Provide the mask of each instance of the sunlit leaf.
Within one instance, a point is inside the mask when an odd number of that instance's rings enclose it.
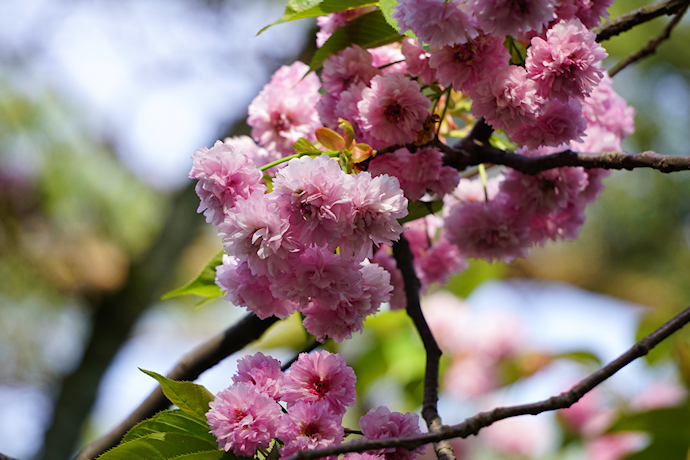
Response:
[[[357,44],[363,48],[374,48],[395,42],[401,40],[402,36],[386,22],[380,10],[375,11],[362,15],[344,26],[336,30],[323,46],[317,50],[310,65],[310,70],[317,70],[328,56],[335,54],[353,44]]]
[[[451,277],[446,286],[449,291],[461,298],[465,298],[479,285],[489,280],[500,279],[506,276],[507,270],[507,265],[500,263],[490,263],[481,259],[470,259],[468,269]]]
[[[102,460],[165,460],[182,458],[200,460],[224,459],[226,453],[218,448],[217,443],[211,440],[192,435],[175,432],[158,432],[139,437],[131,441],[125,442],[106,452],[97,459]]]
[[[275,25],[309,17],[316,17],[366,6],[376,5],[379,1],[365,0],[291,0],[287,3],[285,11],[281,18],[275,22],[266,26],[259,31],[257,35],[261,34],[265,30]]]
[[[397,31],[401,30],[400,29],[396,21],[392,16],[394,10],[398,5],[399,2],[396,0],[380,0],[379,7],[386,21],[391,27]],[[411,31],[408,30],[403,34],[412,38],[417,39],[416,35]]]
[[[211,259],[199,274],[195,278],[185,285],[163,295],[162,299],[167,299],[179,296],[193,294],[210,298],[214,298],[222,295],[220,288],[215,284],[216,270],[217,266],[222,264],[222,257],[225,251],[220,251]]]
[[[254,345],[255,347],[263,349],[281,347],[286,347],[295,350],[299,350],[303,348],[308,341],[308,337],[303,325],[301,316],[299,312],[295,312],[287,318],[277,322],[270,327]]]
[[[141,422],[128,431],[123,438],[121,442],[128,442],[140,437],[151,435],[160,432],[173,432],[195,436],[214,442],[215,440],[213,436],[209,431],[209,427],[206,422],[199,419],[178,409],[161,411],[152,417]]]
[[[421,345],[421,341],[416,333],[407,329],[403,332],[386,337],[382,348],[388,367],[387,375],[392,377],[404,384],[419,378],[423,377],[426,363],[426,355]]]
[[[342,150],[345,146],[345,140],[341,135],[329,128],[322,127],[316,129],[315,134],[319,142],[326,148],[330,150],[337,151]]]
[[[311,142],[305,138],[301,138],[293,144],[293,148],[296,153],[301,154],[307,154],[314,153],[318,154],[322,152]]]
[[[157,380],[161,385],[162,391],[168,399],[186,413],[201,420],[206,420],[205,414],[209,409],[209,402],[214,400],[214,396],[204,387],[192,382],[172,380],[154,372],[140,369],[143,372]]]

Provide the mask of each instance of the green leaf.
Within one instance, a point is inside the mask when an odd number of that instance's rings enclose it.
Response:
[[[310,65],[310,71],[319,69],[323,62],[329,55],[337,53],[342,50],[353,44],[357,44],[363,48],[374,48],[401,40],[402,36],[386,22],[380,10],[376,10],[359,17],[338,29],[334,33],[326,42],[315,54]]]
[[[446,285],[446,289],[461,298],[465,298],[479,285],[489,280],[500,279],[506,277],[507,271],[507,266],[503,263],[491,263],[481,259],[469,259],[469,268],[462,272],[452,276]]]
[[[366,6],[376,5],[379,1],[365,0],[291,0],[287,3],[285,11],[281,18],[275,22],[266,26],[259,31],[257,35],[261,34],[265,30],[275,25],[304,18],[322,16],[329,14],[348,10]]]
[[[174,457],[174,460],[205,460],[228,459],[240,459],[231,453],[222,451],[217,449],[214,451],[206,451],[196,452],[179,456]]]
[[[210,460],[221,459],[234,460],[239,459],[235,455],[218,450],[216,438],[210,433],[208,424],[178,409],[162,411],[150,418],[141,422],[131,429],[123,438],[121,444],[101,457],[108,460],[123,458],[155,458],[170,458],[192,460]],[[173,457],[169,456],[171,451],[158,449],[158,441],[162,439],[174,443],[178,442],[184,446],[177,446]],[[200,450],[182,453],[180,451],[189,450],[185,446],[201,446]]]
[[[167,398],[184,412],[192,416],[204,421],[206,420],[205,414],[209,409],[209,402],[214,400],[214,395],[204,387],[193,382],[179,381],[172,380],[154,372],[145,370],[140,368],[140,370],[158,381],[161,385],[162,391]]]
[[[401,224],[418,219],[430,214],[433,214],[441,210],[443,206],[443,201],[439,200],[439,201],[428,202],[422,201],[417,201],[413,202],[408,205],[408,215],[398,220]]]
[[[318,154],[323,153],[311,142],[305,138],[301,138],[293,144],[293,148],[296,153],[301,154]]]
[[[224,458],[226,452],[219,450],[215,440],[204,439],[197,436],[174,432],[158,432],[142,436],[121,444],[101,455],[97,460],[162,460],[183,458],[201,460],[212,460]]]
[[[158,413],[152,417],[143,421],[136,425],[127,432],[121,442],[128,442],[141,437],[150,435],[161,432],[173,432],[195,436],[213,442],[216,440],[209,431],[209,427],[207,423],[178,409],[170,409]]]
[[[401,30],[397,23],[397,20],[392,17],[393,11],[399,4],[397,0],[379,0],[379,8],[386,21],[391,27],[397,31]],[[417,39],[416,35],[411,31],[409,30],[404,33],[404,35],[412,38]]]
[[[495,147],[504,150],[510,150],[515,151],[516,145],[507,140],[502,138],[495,135],[492,135],[490,139],[490,144]]]
[[[221,251],[215,255],[195,278],[185,285],[169,292],[163,295],[161,299],[167,299],[179,296],[192,294],[212,298],[218,297],[222,295],[220,288],[215,283],[216,272],[215,270],[217,266],[222,264],[222,257],[225,251]]]
[[[686,458],[686,454],[690,445],[690,406],[688,402],[678,407],[667,407],[629,415],[624,415],[611,427],[610,431],[644,431],[651,435],[651,442],[646,448],[625,458],[632,460],[641,460]]]

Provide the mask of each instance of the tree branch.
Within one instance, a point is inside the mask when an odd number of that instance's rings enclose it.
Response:
[[[607,24],[599,28],[594,30],[597,34],[596,42],[601,42],[633,28],[638,25],[663,15],[674,15],[690,4],[690,0],[663,0],[653,4],[644,6],[636,10],[624,14],[612,20]]]
[[[569,166],[579,166],[589,169],[596,168],[622,170],[622,169],[631,170],[637,168],[651,168],[666,173],[690,170],[690,156],[682,156],[664,155],[649,151],[636,154],[629,154],[622,152],[585,153],[573,152],[569,150],[541,157],[527,157],[509,152],[504,152],[497,149],[485,153],[484,159],[474,164],[485,163],[494,163],[503,164],[526,174],[533,175],[543,171],[555,168]]]
[[[651,349],[690,322],[690,307],[688,307],[658,329],[641,340],[613,361],[583,379],[568,391],[539,402],[528,404],[496,408],[490,411],[480,413],[456,425],[448,426],[441,426],[437,432],[408,437],[367,440],[359,440],[331,447],[300,451],[287,460],[308,460],[350,452],[361,452],[393,447],[411,450],[425,444],[457,437],[464,438],[476,434],[482,429],[500,420],[523,415],[536,415],[544,412],[568,408],[574,404],[587,393],[633,361],[647,354]]]
[[[183,357],[166,376],[174,380],[195,380],[201,373],[215,365],[223,359],[240,350],[252,342],[260,338],[267,329],[278,320],[275,316],[262,320],[252,314],[248,314],[241,321],[194,349]],[[170,404],[158,386],[124,421],[110,432],[82,449],[77,456],[76,460],[90,460],[116,445],[128,430],[141,421],[154,415],[158,412],[167,408]]]
[[[529,175],[533,175],[546,170],[569,166],[577,166],[589,169],[595,168],[620,170],[624,169],[647,168],[655,169],[665,173],[690,170],[690,156],[664,155],[649,151],[636,154],[629,154],[622,152],[583,153],[568,150],[540,157],[528,157],[496,148],[487,143],[474,138],[470,135],[453,146],[449,146],[438,140],[434,143],[443,153],[443,161],[445,165],[451,166],[461,171],[470,166],[481,164],[498,164],[507,166]],[[486,126],[482,118],[476,123]]]
[[[393,245],[393,255],[396,261],[397,265],[403,276],[407,306],[407,312],[414,324],[422,340],[427,356],[424,380],[424,392],[422,408],[422,415],[427,424],[429,432],[437,432],[443,427],[437,410],[438,394],[438,382],[440,358],[442,353],[425,319],[421,309],[419,292],[420,288],[420,283],[415,272],[412,253],[407,239],[401,234],[400,240]],[[455,460],[453,449],[447,441],[440,441],[434,445],[438,460]]]
[[[680,21],[687,10],[688,6],[687,4],[681,8],[663,30],[659,36],[651,40],[642,48],[638,51],[622,61],[618,62],[608,73],[612,77],[629,65],[635,62],[655,53],[658,46],[664,41],[670,38],[670,34],[672,30]]]

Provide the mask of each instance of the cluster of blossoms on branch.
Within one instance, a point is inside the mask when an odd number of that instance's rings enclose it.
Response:
[[[220,214],[224,217],[215,221],[225,246],[223,264],[217,268],[217,283],[233,304],[245,306],[262,319],[274,315],[282,320],[298,309],[304,316],[304,324],[308,331],[322,341],[328,336],[341,342],[363,328],[364,318],[378,311],[381,304],[389,300],[392,289],[389,272],[367,259],[373,255],[373,247],[397,240],[403,228],[396,220],[407,215],[407,204],[396,178],[385,175],[373,177],[367,172],[351,175],[345,174],[328,155],[292,159],[272,180],[273,190],[267,194],[262,175],[250,159],[221,141],[211,149],[198,149],[194,155],[195,164],[191,174],[200,180],[197,187],[200,195],[208,194],[201,206],[210,221]]]
[[[409,31],[416,37],[368,50],[354,44],[325,58],[319,75],[300,62],[279,68],[250,105],[247,120],[252,135],[229,138],[194,152],[190,177],[199,181],[196,188],[206,220],[217,227],[226,251],[215,278],[228,301],[245,307],[262,319],[272,316],[284,319],[298,310],[306,330],[320,341],[349,339],[386,302],[393,310],[407,307],[403,278],[391,249],[403,234],[409,244],[421,292],[466,268],[468,257],[509,262],[550,240],[576,238],[583,223],[585,206],[597,199],[606,171],[570,167],[556,168],[531,176],[507,168],[479,167],[478,174],[459,174],[447,157],[461,154],[450,139],[466,137],[476,123],[485,123],[493,133],[491,141],[527,157],[537,157],[568,149],[581,152],[619,151],[623,138],[633,132],[633,111],[614,90],[601,62],[607,55],[589,29],[598,25],[610,0],[544,0],[483,2],[478,0],[398,0],[393,16],[402,32]],[[258,354],[241,359],[233,385],[218,394],[206,418],[222,449],[250,457],[279,440],[283,458],[298,451],[342,443],[345,433],[341,418],[355,397],[355,375],[340,356],[324,352],[302,354],[284,375],[277,360]],[[476,350],[467,344],[473,339],[445,340],[442,330],[450,324],[447,309],[430,318],[430,326],[454,361],[445,382],[467,396],[476,396],[499,386],[495,371],[502,361],[516,358],[517,336],[511,333],[495,347]],[[371,411],[358,420],[361,433],[369,439],[419,434],[417,417],[380,408]],[[374,5],[319,17],[318,47],[324,46],[335,31],[363,15],[376,13]],[[363,454],[347,454],[348,460],[366,460],[370,457],[411,460],[420,453],[398,449]],[[411,203],[428,210],[408,217]],[[528,373],[547,363],[535,354],[536,364]]]
[[[238,136],[195,151],[190,177],[198,180],[197,191],[207,220],[218,227],[227,254],[216,278],[229,301],[246,307],[262,318],[274,315],[283,319],[296,310],[303,314],[306,329],[320,340],[343,341],[362,329],[364,319],[388,301],[393,309],[406,307],[401,275],[389,247],[403,234],[410,243],[422,291],[467,267],[466,258],[509,261],[526,255],[531,247],[551,240],[576,238],[584,221],[584,210],[600,193],[605,171],[570,167],[556,168],[531,176],[506,168],[491,168],[489,177],[470,177],[445,164],[438,142],[446,143],[445,156],[453,154],[450,138],[466,136],[473,123],[486,123],[506,145],[514,145],[516,153],[532,158],[568,149],[583,152],[619,151],[622,139],[633,132],[633,111],[613,90],[600,61],[608,55],[588,29],[597,25],[609,4],[608,0],[568,1],[533,0],[513,12],[510,2],[489,9],[484,2],[469,0],[400,0],[392,15],[402,32],[411,31],[418,37],[368,50],[354,44],[326,58],[319,76],[301,62],[281,67],[248,107],[251,136]],[[320,17],[319,45],[323,45],[337,28],[375,9],[366,7]],[[400,224],[411,202],[443,202],[443,211]],[[338,147],[317,133],[325,131]]]
[[[236,455],[253,457],[259,449],[268,450],[275,438],[281,441],[280,456],[287,457],[300,450],[339,445],[345,436],[342,420],[347,407],[354,404],[356,375],[340,355],[324,351],[310,353],[302,353],[284,375],[279,360],[259,353],[246,356],[238,361],[238,371],[233,377],[233,384],[217,394],[206,415],[211,431],[217,439],[221,449],[232,450]],[[390,412],[385,406],[371,410],[359,419],[359,429],[366,439],[378,439],[421,434],[417,414]],[[349,454],[345,457],[350,460],[387,460],[413,460],[424,451],[424,447],[412,450],[390,448],[365,454]]]

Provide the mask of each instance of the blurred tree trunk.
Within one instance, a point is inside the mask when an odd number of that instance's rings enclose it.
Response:
[[[171,199],[170,210],[158,236],[150,248],[140,259],[131,265],[126,281],[119,290],[110,294],[98,295],[88,299],[93,311],[91,335],[85,349],[81,365],[63,380],[61,392],[55,404],[52,424],[46,433],[44,441],[43,458],[59,460],[70,458],[75,451],[84,423],[95,401],[101,378],[117,352],[130,335],[132,328],[142,313],[160,297],[173,275],[180,255],[205,222],[203,216],[196,214],[198,199],[194,191],[194,185],[190,184],[180,191]]]
[[[112,359],[125,341],[129,338],[132,328],[142,313],[163,294],[166,284],[173,276],[179,257],[201,227],[206,224],[204,218],[196,213],[199,201],[191,183],[171,199],[170,211],[159,236],[147,253],[131,266],[127,279],[119,291],[89,299],[94,312],[90,339],[86,345],[82,362],[74,372],[63,380],[61,391],[54,407],[53,420],[44,438],[43,452],[40,457],[45,460],[63,460],[71,457],[76,453],[84,422],[87,418],[95,401],[101,378],[109,366]],[[309,63],[316,49],[314,37],[317,29],[311,29],[297,59]],[[250,133],[244,119],[230,125],[221,138]],[[281,65],[294,62],[294,56],[269,64],[275,70]]]

